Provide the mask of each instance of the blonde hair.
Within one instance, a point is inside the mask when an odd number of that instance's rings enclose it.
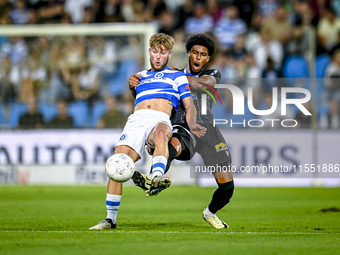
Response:
[[[158,33],[153,35],[152,35],[149,41],[150,47],[151,48],[156,47],[163,46],[168,50],[172,50],[173,47],[175,42],[174,43],[174,38],[170,36],[163,33]]]

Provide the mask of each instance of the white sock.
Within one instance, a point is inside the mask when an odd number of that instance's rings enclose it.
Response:
[[[152,180],[155,176],[159,176],[159,175],[163,176],[165,171],[165,168],[167,164],[167,158],[163,156],[155,156],[157,157],[153,157],[152,161],[153,165],[152,168],[152,174],[151,176]]]
[[[204,214],[209,217],[216,215],[210,211],[208,207],[204,210]]]
[[[111,219],[114,222],[112,223],[116,223],[118,211],[120,203],[122,196],[123,195],[116,195],[108,194],[107,192],[106,200],[107,218]]]

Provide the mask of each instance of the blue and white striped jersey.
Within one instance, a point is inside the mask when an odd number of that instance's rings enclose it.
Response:
[[[138,73],[141,74],[140,83],[136,88],[136,95],[135,106],[141,102],[150,99],[156,98],[160,98],[167,99],[173,106],[176,110],[180,100],[190,96],[190,90],[188,80],[183,72],[176,70],[171,70],[168,66],[162,70],[158,71],[154,71],[146,70]]]

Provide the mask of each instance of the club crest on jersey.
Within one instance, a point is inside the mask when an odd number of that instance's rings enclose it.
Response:
[[[155,77],[156,78],[162,78],[164,75],[164,73],[160,72],[156,74]]]
[[[127,134],[122,134],[119,140],[119,141],[123,141],[127,139]]]

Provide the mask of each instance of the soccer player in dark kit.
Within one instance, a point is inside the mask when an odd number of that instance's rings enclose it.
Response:
[[[210,96],[206,96],[206,114],[202,114],[201,109],[202,105],[201,98],[204,91],[198,88],[214,87],[221,79],[221,75],[219,71],[215,69],[204,69],[211,57],[215,52],[215,42],[209,36],[201,34],[196,34],[189,38],[186,44],[186,50],[188,54],[189,62],[189,67],[183,70],[189,81],[191,92],[195,106],[197,110],[197,116],[196,123],[207,128],[205,136],[194,136],[190,133],[183,108],[179,105],[176,115],[172,121],[173,125],[173,136],[168,144],[169,156],[165,172],[169,170],[170,164],[173,159],[182,160],[190,160],[196,152],[200,154],[206,166],[220,166],[220,169],[230,169],[231,159],[229,150],[224,138],[217,127],[213,125],[213,116],[211,111],[213,100]],[[228,204],[233,194],[234,188],[233,176],[231,171],[218,171],[212,173],[218,186],[212,197],[210,204],[203,210],[203,218],[213,227],[218,229],[229,228],[228,225],[217,217],[216,213]],[[145,175],[137,170],[132,178],[135,184],[145,190],[147,196],[157,195],[163,189],[156,189],[152,188],[149,174]],[[138,79],[130,79],[130,87],[133,83],[138,84]]]

